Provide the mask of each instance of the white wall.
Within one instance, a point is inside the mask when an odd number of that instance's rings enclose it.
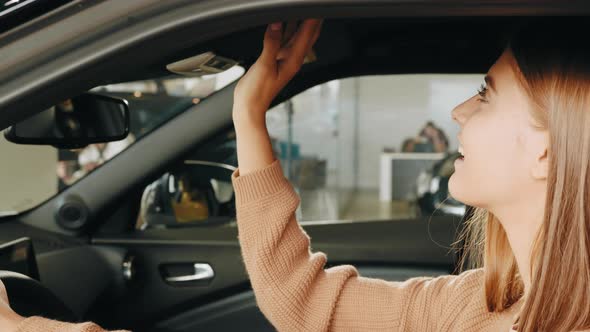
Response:
[[[431,121],[444,130],[449,139],[451,151],[457,148],[458,126],[452,121],[451,112],[454,107],[475,94],[477,89],[483,81],[483,75],[430,75],[395,75],[352,78],[328,83],[320,87],[315,87],[297,96],[293,100],[295,109],[293,134],[295,142],[301,145],[301,155],[320,157],[328,160],[329,174],[333,175],[328,184],[340,187],[353,187],[353,158],[357,155],[359,159],[359,174],[358,183],[360,189],[377,190],[379,178],[379,155],[384,148],[395,148],[398,152],[405,138],[417,136],[427,121]],[[284,106],[280,105],[269,113],[267,120],[268,127],[272,136],[285,140],[287,136],[287,118]],[[357,117],[359,122],[359,151],[354,152],[354,122]],[[358,97],[359,113],[355,116],[355,106]],[[355,80],[358,80],[359,91],[356,91]]]
[[[314,87],[297,96],[293,100],[294,113],[293,120],[293,141],[300,145],[300,152],[302,156],[327,159],[331,169],[336,170],[335,164],[339,157],[338,145],[340,141],[338,120],[339,110],[338,100],[339,96],[339,82]],[[286,104],[282,104],[267,112],[267,126],[271,137],[286,141],[288,136],[288,120]]]
[[[427,121],[432,121],[445,132],[449,139],[450,149],[455,150],[458,146],[456,137],[459,131],[458,125],[454,123],[451,117],[452,109],[466,99],[475,94],[483,79],[483,75],[397,75],[393,76],[377,76],[361,78],[360,90],[360,155],[359,188],[378,189],[379,156],[384,147],[391,147],[399,151],[404,140],[409,137],[416,137]],[[349,98],[346,94],[340,98]]]
[[[0,138],[0,156],[2,156],[2,163],[0,175],[0,183],[2,187],[0,190],[0,214],[10,213],[10,211],[21,211],[33,207],[49,198],[57,193],[57,177],[56,173],[57,163],[57,151],[54,147],[23,145],[19,145],[5,141],[3,134]]]
[[[356,138],[355,135],[355,119],[360,115],[355,112],[357,105],[354,95],[356,94],[355,79],[340,80],[340,86],[337,103],[338,107],[339,156],[335,162],[328,161],[328,168],[338,168],[338,179],[339,187],[353,188],[355,184],[355,179],[354,158],[359,155],[359,151],[354,151]]]

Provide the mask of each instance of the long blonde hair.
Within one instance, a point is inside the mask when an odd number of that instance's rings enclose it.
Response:
[[[539,128],[549,133],[547,192],[544,218],[531,251],[531,287],[521,309],[518,321],[518,331],[570,331],[590,328],[590,86],[590,51],[584,41],[575,37],[580,31],[587,31],[590,26],[579,19],[570,18],[535,22],[522,29],[513,36],[508,48],[514,59],[514,68],[521,85],[528,95],[532,106],[532,116]],[[467,222],[461,238],[464,242],[466,253],[463,257],[472,263],[471,267],[484,266],[486,302],[489,312],[499,312],[511,306],[523,296],[523,282],[505,232],[499,221],[491,212],[477,208]]]

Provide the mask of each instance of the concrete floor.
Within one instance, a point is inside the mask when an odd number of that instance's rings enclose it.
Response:
[[[364,220],[395,219],[415,218],[416,214],[413,205],[407,201],[401,201],[383,202],[379,201],[379,195],[378,190],[358,190],[354,192],[343,193],[343,192],[326,188],[311,190],[300,190],[299,194],[301,198],[301,205],[297,213],[298,220],[303,221],[346,220]]]

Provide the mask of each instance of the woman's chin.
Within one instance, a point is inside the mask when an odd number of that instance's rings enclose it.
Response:
[[[481,189],[476,188],[475,191],[469,192],[473,188],[468,187],[463,183],[461,183],[460,179],[454,172],[449,179],[448,186],[449,195],[454,199],[459,202],[466,205],[478,208],[487,208],[485,204],[482,204],[482,200],[477,198],[475,194],[479,194]]]
[[[463,194],[462,196],[461,194],[462,192],[460,184],[456,182],[458,182],[458,180],[456,172],[454,173],[453,173],[449,179],[448,186],[449,195],[454,199],[464,204],[466,204],[464,200]]]

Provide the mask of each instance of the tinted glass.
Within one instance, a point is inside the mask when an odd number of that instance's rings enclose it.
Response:
[[[242,76],[245,70],[239,66],[222,73],[197,78],[173,76],[141,81],[128,82],[94,88],[93,92],[126,99],[129,105],[130,121],[130,133],[124,140],[89,145],[82,149],[71,150],[59,149],[49,146],[19,145],[6,141],[4,135],[0,135],[0,154],[3,158],[3,168],[4,172],[0,173],[0,181],[4,188],[0,193],[0,216],[4,214],[12,215],[34,207],[83,178],[157,128],[185,111],[199,107],[199,103],[213,93],[222,89]]]

